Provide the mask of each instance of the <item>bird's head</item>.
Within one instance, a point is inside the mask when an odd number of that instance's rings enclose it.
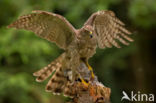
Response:
[[[80,31],[81,36],[83,36],[85,38],[93,38],[93,31],[94,31],[93,27],[89,25],[85,25],[81,30],[81,33]]]

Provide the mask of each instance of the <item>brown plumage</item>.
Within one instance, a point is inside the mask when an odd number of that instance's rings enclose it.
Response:
[[[129,37],[127,36],[131,34],[124,26],[125,24],[118,19],[112,11],[106,11],[102,10],[92,14],[90,18],[89,18],[81,29],[76,29],[63,17],[57,14],[47,12],[43,11],[34,11],[30,14],[24,16],[18,17],[20,18],[8,26],[10,28],[24,29],[29,30],[33,32],[38,36],[45,39],[49,40],[50,42],[54,42],[61,48],[65,50],[65,52],[59,57],[54,61],[46,67],[35,73],[34,74],[37,78],[36,80],[39,82],[43,81],[47,78],[55,71],[55,73],[50,80],[47,85],[46,89],[47,91],[51,91],[55,93],[59,93],[63,91],[65,87],[68,84],[76,79],[77,74],[78,74],[76,69],[79,67],[81,62],[87,63],[89,58],[93,56],[95,53],[97,44],[99,48],[106,48],[106,47],[110,48],[113,46],[120,48],[119,41],[123,44],[128,45],[128,41],[134,41]]]

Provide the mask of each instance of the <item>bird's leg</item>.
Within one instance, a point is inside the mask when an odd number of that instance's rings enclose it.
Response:
[[[89,86],[90,82],[90,80],[94,80],[94,76],[95,78],[92,67],[90,66],[85,58],[81,58],[80,61],[80,65],[79,65],[77,70],[78,74],[78,78],[80,78],[78,80],[87,87]],[[84,75],[87,77],[83,77]],[[85,66],[83,66],[84,63]],[[84,78],[85,78],[87,79],[85,80]],[[83,70],[83,74],[82,72]]]
[[[71,80],[73,84],[76,79],[76,77],[77,75],[80,80],[80,82],[82,82],[87,88],[89,84],[85,81],[83,77],[80,77],[82,76],[78,73],[77,69],[80,65],[81,61],[79,57],[79,55],[75,54],[75,56],[71,58],[70,64],[72,65],[70,66],[72,71],[72,80]]]
[[[89,70],[90,70],[91,74],[91,80],[94,80],[95,75],[94,74],[92,67],[89,65],[87,61],[85,63]]]

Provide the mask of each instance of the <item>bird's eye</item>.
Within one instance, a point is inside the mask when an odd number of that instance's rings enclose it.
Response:
[[[93,35],[92,31],[89,31],[90,35],[90,39],[91,38],[93,37],[92,33]]]
[[[90,38],[92,38],[94,36],[90,34]]]

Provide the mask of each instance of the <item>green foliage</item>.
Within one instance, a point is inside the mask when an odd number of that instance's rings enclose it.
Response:
[[[130,6],[129,11],[129,15],[135,25],[143,27],[145,29],[150,28],[156,26],[156,19],[155,21],[156,15],[156,0],[132,0]]]
[[[29,103],[27,102],[34,103],[43,103],[43,102],[42,98],[43,99],[40,95],[35,95],[38,94],[37,89],[31,86],[30,85],[31,82],[27,80],[31,78],[27,75],[28,74],[22,73],[15,75],[11,75],[7,73],[2,73],[4,72],[0,73],[0,82],[1,80],[0,91],[1,91],[0,94],[1,100],[0,98],[0,103]],[[39,100],[38,98],[40,97],[41,99]]]

